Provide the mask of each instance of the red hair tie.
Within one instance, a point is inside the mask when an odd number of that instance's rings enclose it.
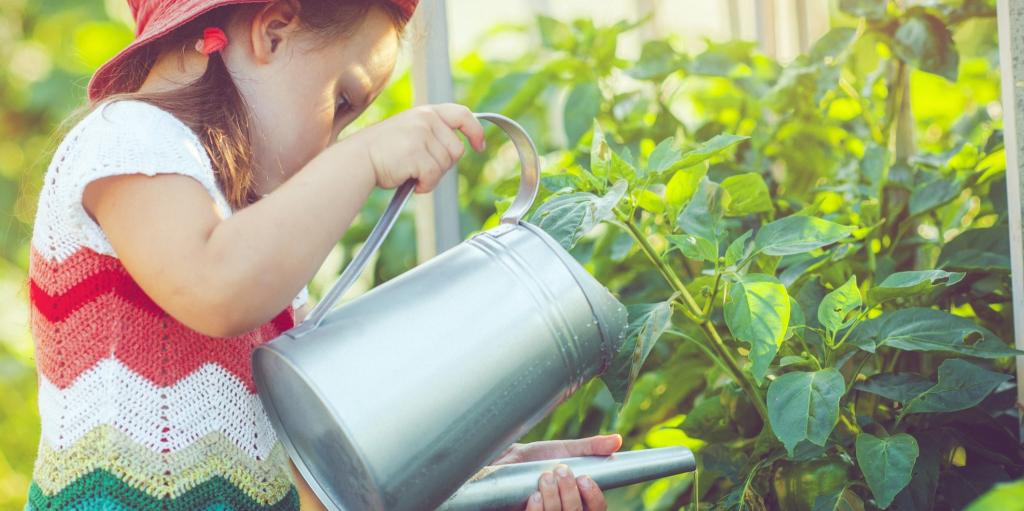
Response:
[[[226,34],[220,27],[206,27],[203,33],[202,48],[199,48],[197,43],[197,50],[207,56],[213,53],[221,50],[227,45],[228,41]]]

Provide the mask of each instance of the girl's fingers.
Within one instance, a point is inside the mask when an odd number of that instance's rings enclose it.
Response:
[[[451,129],[457,129],[463,132],[477,151],[482,151],[484,148],[484,128],[480,122],[469,108],[463,105],[455,103],[445,103],[432,106],[438,114]]]
[[[465,151],[464,143],[456,133],[439,120],[438,122],[431,123],[432,131],[437,140],[446,148],[454,164],[461,158]]]
[[[556,469],[560,498],[562,509],[569,511],[583,510],[580,494],[577,487],[577,483],[570,468],[564,464],[557,464]]]
[[[432,162],[423,162],[423,166],[418,177],[419,182],[417,189],[423,188],[429,191],[433,189],[440,180],[444,173],[451,166],[450,155],[440,142],[432,139],[424,140],[427,152],[433,160]]]
[[[527,504],[524,511],[544,511],[543,504],[542,496],[539,491],[535,491],[527,500]]]
[[[559,493],[559,487],[553,474],[549,471],[545,471],[541,475],[539,482],[539,487],[542,497],[544,511],[561,511],[562,509]]]
[[[607,504],[603,493],[596,483],[587,475],[576,477],[577,484],[585,507],[588,511],[607,511]]]

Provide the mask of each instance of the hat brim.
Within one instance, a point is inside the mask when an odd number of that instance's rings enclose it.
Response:
[[[132,92],[137,84],[128,83],[128,74],[125,66],[130,63],[146,48],[150,47],[151,43],[210,10],[227,5],[267,3],[273,0],[185,0],[172,3],[167,12],[161,13],[161,19],[148,24],[146,31],[140,34],[126,47],[102,64],[91,77],[87,87],[88,98],[92,101],[98,101],[112,94],[128,92]]]

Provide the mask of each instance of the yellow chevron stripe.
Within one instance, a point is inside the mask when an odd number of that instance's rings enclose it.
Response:
[[[268,505],[280,500],[289,490],[294,482],[283,445],[278,441],[265,459],[256,460],[240,449],[220,431],[208,433],[183,449],[165,454],[157,453],[137,442],[115,427],[106,424],[95,427],[69,447],[61,450],[55,450],[45,438],[41,439],[32,478],[46,495],[53,495],[79,478],[99,468],[103,468],[132,486],[154,497],[177,497],[214,476],[220,475],[262,505]]]

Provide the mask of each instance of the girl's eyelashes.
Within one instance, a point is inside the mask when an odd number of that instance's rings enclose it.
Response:
[[[336,101],[335,110],[335,117],[346,111],[351,110],[352,106],[351,102],[347,99],[346,95],[342,94]]]

